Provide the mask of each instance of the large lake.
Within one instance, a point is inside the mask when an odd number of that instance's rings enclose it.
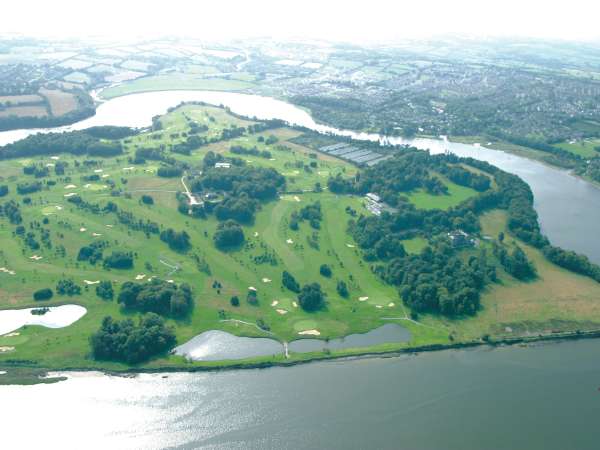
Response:
[[[600,344],[595,340],[531,347],[438,352],[409,357],[309,364],[299,367],[203,374],[145,375],[133,379],[91,374],[77,375],[65,382],[49,385],[0,387],[0,423],[4,424],[0,440],[8,448],[115,448],[198,448],[229,449],[288,448],[369,449],[373,448],[428,449],[596,449],[600,440]],[[596,236],[600,219],[600,190],[564,171],[500,151],[430,139],[416,139],[410,144],[436,152],[447,150],[484,160],[520,176],[531,185],[544,232],[558,245],[584,253],[600,264],[600,240]],[[316,124],[307,112],[284,102],[260,96],[218,92],[177,91],[137,94],[113,99],[101,105],[94,117],[64,129],[79,129],[95,125],[149,126],[152,117],[183,101],[200,101],[226,105],[237,113],[262,119],[277,118],[323,132],[332,132],[375,141],[380,136],[354,133]],[[21,138],[35,131],[22,130],[0,133],[0,145]],[[389,139],[393,143],[408,143],[400,139]]]

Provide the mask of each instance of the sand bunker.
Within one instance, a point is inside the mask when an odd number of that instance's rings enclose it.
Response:
[[[287,314],[288,312],[287,310],[281,309],[276,309],[276,312],[281,315]]]
[[[268,278],[263,278],[262,281],[264,283],[270,283],[272,280]]]
[[[92,285],[99,284],[100,282],[100,280],[93,281],[87,280],[83,280],[83,282],[87,285]]]
[[[68,184],[70,185],[66,185],[65,188],[66,189],[73,189],[78,187],[74,184]]]
[[[113,225],[107,224],[106,227],[111,228],[113,228]]]
[[[55,164],[51,163],[47,163],[49,164],[46,164],[46,167],[50,168],[55,167]]]
[[[311,330],[305,330],[297,333],[300,335],[307,335],[318,336],[321,334],[318,330],[314,329],[309,329]]]
[[[145,278],[147,276],[144,274],[139,274],[134,278],[137,280],[141,280]]]
[[[279,302],[275,300],[275,302],[274,300],[271,304],[272,307],[277,306]]]
[[[294,308],[297,308],[298,306],[297,302],[294,301],[292,304]]]
[[[258,232],[254,232],[254,237],[258,237],[259,235],[259,233]]]
[[[95,232],[91,234],[95,237],[97,237],[101,236],[103,235],[99,233],[95,233]]]
[[[103,173],[102,178],[106,178],[110,176],[109,174],[104,174]]]
[[[54,160],[58,160],[61,158],[58,156],[51,156],[50,160],[51,159]]]
[[[11,270],[8,269],[4,267],[0,267],[0,272],[6,273],[10,275],[14,275],[16,274],[15,271]]]
[[[169,282],[167,283],[174,283],[174,280],[170,279],[165,281]]]
[[[94,172],[97,173],[102,173],[103,171],[103,169],[95,169]]]
[[[39,260],[43,259],[43,257],[38,255],[34,255],[28,258],[34,260],[36,261],[40,261]]]
[[[91,184],[87,183],[89,184],[86,184],[85,183],[84,188],[89,189],[87,188],[91,187]]]
[[[0,353],[8,352],[11,351],[15,349],[15,347],[9,346],[0,346]]]
[[[363,296],[365,297],[359,297],[358,301],[359,300],[361,302],[363,302],[369,299],[369,297],[367,296]]]
[[[135,169],[135,167],[131,166],[133,167],[126,167],[121,170],[127,171],[130,171]]]
[[[294,243],[292,239],[288,239],[287,238],[286,243],[291,244],[293,244]]]
[[[76,193],[72,192],[68,193],[63,196],[67,198],[77,195]]]
[[[394,302],[390,302],[388,305],[388,307],[394,307],[395,305],[395,303]]]
[[[299,197],[297,196],[295,196],[293,197],[296,202],[300,202],[301,201]]]
[[[87,230],[87,229],[83,227],[81,227],[79,231],[82,232],[88,231]]]
[[[347,244],[345,245],[349,248],[353,248],[356,246],[351,244]]]
[[[376,305],[377,310],[378,309],[382,309],[384,307],[381,305]]]
[[[249,289],[248,290],[254,291],[258,291],[257,290],[255,287],[251,286],[247,288]]]

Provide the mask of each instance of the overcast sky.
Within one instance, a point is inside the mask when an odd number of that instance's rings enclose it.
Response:
[[[408,0],[298,0],[102,0],[2,0],[2,32],[11,32],[39,36],[78,36],[101,35],[115,38],[166,35],[185,35],[214,40],[242,37],[267,36],[278,38],[291,38],[295,37],[369,42],[454,33],[495,36],[522,36],[576,40],[600,40],[600,2],[593,0]]]

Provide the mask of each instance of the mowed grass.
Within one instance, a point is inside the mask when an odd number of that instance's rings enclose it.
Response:
[[[558,147],[575,154],[585,158],[591,158],[600,155],[598,151],[594,150],[594,147],[600,147],[600,139],[584,139],[572,143],[570,142],[563,142],[555,145]]]
[[[448,194],[442,195],[433,195],[421,189],[419,189],[407,195],[409,199],[417,208],[429,210],[436,209],[445,210],[456,206],[471,197],[477,195],[477,192],[471,188],[458,185],[438,175],[438,176],[448,188]]]
[[[103,90],[100,95],[107,100],[116,97],[134,93],[167,90],[206,90],[241,91],[249,88],[254,85],[248,81],[236,80],[232,80],[224,78],[203,78],[202,76],[194,74],[170,74],[166,75],[161,75],[145,77],[134,80]]]

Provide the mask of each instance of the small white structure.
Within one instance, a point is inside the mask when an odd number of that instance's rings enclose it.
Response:
[[[374,193],[367,193],[366,196],[369,199],[375,202],[380,202],[381,200],[380,196]]]
[[[231,163],[227,162],[217,162],[214,167],[217,168],[225,168],[227,169],[231,167]]]

